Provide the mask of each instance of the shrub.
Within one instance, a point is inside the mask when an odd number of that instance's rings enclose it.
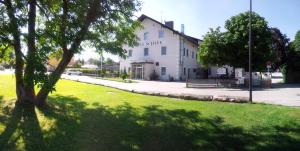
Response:
[[[300,52],[292,51],[290,51],[288,55],[288,59],[286,63],[282,66],[281,70],[283,75],[284,82],[287,83],[300,83]]]
[[[158,75],[155,71],[154,69],[153,71],[150,75],[150,80],[158,80],[159,76]]]
[[[122,80],[124,80],[128,78],[129,77],[127,73],[125,72],[126,73],[122,73],[121,76]]]

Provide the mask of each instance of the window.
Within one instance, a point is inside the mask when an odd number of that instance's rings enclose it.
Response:
[[[194,58],[194,51],[192,51],[192,58]]]
[[[159,66],[159,62],[156,62],[156,66]]]
[[[185,56],[185,49],[184,47],[183,56]]]
[[[195,69],[194,67],[193,72],[196,73],[196,68]]]
[[[166,75],[166,67],[161,67],[161,74],[162,76]]]
[[[164,36],[164,31],[163,30],[159,30],[159,38],[163,38]]]
[[[144,34],[144,40],[148,40],[149,36],[149,34],[150,33],[146,32]]]
[[[148,48],[144,48],[144,56],[148,56],[149,54],[149,49]]]
[[[166,53],[167,50],[166,47],[161,47],[161,55],[166,55],[167,51]]]
[[[131,57],[132,57],[132,50],[129,50],[129,52],[128,56]]]
[[[186,68],[184,68],[184,75],[186,75]]]
[[[186,54],[187,58],[189,55],[189,51],[190,50],[186,49]]]
[[[128,73],[132,72],[131,71],[131,68],[129,66],[128,68]]]

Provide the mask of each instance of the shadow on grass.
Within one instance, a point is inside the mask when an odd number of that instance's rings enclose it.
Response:
[[[48,109],[41,110],[43,115],[48,119],[55,121],[49,129],[42,132],[36,117],[35,112],[28,112],[17,107],[10,113],[8,118],[5,123],[6,127],[0,136],[0,145],[8,150],[15,150],[17,146],[14,144],[20,136],[24,138],[25,150],[77,150],[96,151],[100,150],[121,151],[132,150],[167,151],[181,150],[185,151],[190,150],[273,150],[300,150],[300,145],[299,141],[300,135],[300,129],[299,125],[293,124],[286,126],[280,125],[272,127],[258,127],[248,130],[242,128],[226,124],[220,116],[210,117],[205,117],[198,111],[174,110],[163,109],[159,106],[148,106],[140,108],[133,107],[129,104],[125,104],[115,107],[109,107],[94,103],[91,107],[74,97],[54,96],[49,99],[50,105]],[[20,131],[19,136],[14,135],[14,131]],[[27,133],[31,133],[28,137]]]
[[[4,124],[5,128],[3,132],[1,132],[0,137],[0,149],[3,150],[15,150],[18,148],[18,144],[22,144],[23,148],[21,149],[26,150],[45,150],[46,148],[43,138],[43,134],[40,126],[37,117],[34,107],[32,106],[21,107],[21,106],[16,104],[14,108],[12,110],[9,106],[5,106],[2,110],[2,111],[5,115],[6,116],[2,116],[0,124]],[[22,140],[21,142],[18,140]]]

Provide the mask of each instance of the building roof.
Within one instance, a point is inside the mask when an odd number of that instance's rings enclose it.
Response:
[[[146,18],[151,20],[159,24],[163,27],[168,29],[181,36],[185,38],[189,41],[193,43],[194,44],[199,45],[200,40],[201,41],[203,41],[197,38],[186,35],[185,34],[173,29],[173,28],[170,27],[150,17],[146,15],[143,14],[137,19],[142,22],[145,18],[146,20]]]

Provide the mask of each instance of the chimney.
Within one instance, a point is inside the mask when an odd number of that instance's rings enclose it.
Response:
[[[173,29],[174,29],[174,21],[165,21],[165,25],[170,28]]]
[[[185,28],[184,30],[184,24],[181,24],[181,33],[185,34],[184,33]]]

